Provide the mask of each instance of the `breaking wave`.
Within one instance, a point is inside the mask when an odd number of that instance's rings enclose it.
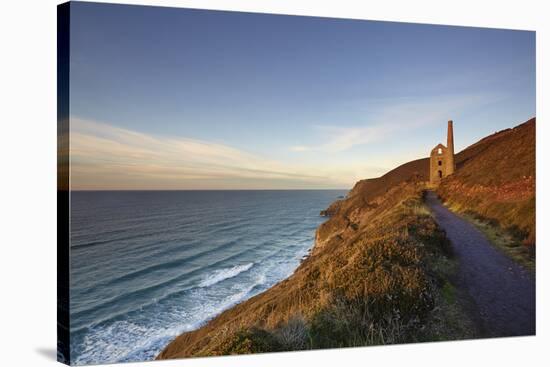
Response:
[[[74,192],[72,198],[75,237],[72,245],[80,250],[71,252],[71,362],[78,365],[151,360],[176,336],[199,327],[225,310],[266,290],[292,274],[313,244],[315,229],[325,219],[318,217],[319,210],[327,206],[342,192],[326,191],[294,191],[211,192],[110,192]],[[140,212],[139,227],[129,225],[136,216]],[[110,246],[94,246],[110,240]]]
[[[199,283],[199,287],[208,287],[220,282],[234,277],[238,275],[243,272],[247,271],[253,267],[254,263],[247,263],[249,264],[234,266],[229,268],[221,269],[215,271],[210,275],[206,277],[203,281]]]

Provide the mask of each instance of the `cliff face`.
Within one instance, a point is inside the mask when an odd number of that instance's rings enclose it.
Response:
[[[331,218],[319,228],[313,253],[299,267],[292,276],[267,291],[224,312],[197,330],[180,335],[159,354],[158,359],[213,355],[249,353],[419,341],[419,327],[427,324],[426,318],[436,301],[435,293],[441,282],[442,275],[428,269],[432,263],[443,261],[448,242],[422,204],[423,181],[419,179],[416,167],[424,165],[413,162],[378,180],[368,180],[358,183],[348,196],[333,208]]]
[[[224,312],[199,329],[178,336],[159,354],[158,359],[352,346],[464,338],[473,337],[465,327],[471,320],[464,318],[456,320],[460,312],[450,295],[448,278],[454,263],[449,253],[448,242],[424,205],[422,196],[429,177],[429,160],[425,158],[407,163],[378,178],[359,181],[344,199],[335,202],[321,214],[331,217],[318,228],[312,254],[298,268],[292,276],[266,291]],[[464,211],[472,211],[498,219],[503,224],[516,225],[534,235],[534,147],[535,121],[531,120],[524,124],[487,137],[456,155],[456,173],[444,179],[437,192],[446,200]]]
[[[535,178],[536,172],[535,155],[536,145],[535,140],[536,122],[534,118],[514,128],[503,130],[485,138],[465,149],[457,155],[457,170],[455,174],[443,180],[437,191],[440,196],[454,210],[482,218],[512,232],[523,240],[525,245],[532,247],[535,243]]]
[[[420,182],[429,180],[429,158],[424,158],[403,164],[382,176],[377,178],[358,181],[350,192],[345,200],[340,200],[335,202],[328,208],[320,213],[326,215],[333,217],[321,225],[316,232],[316,242],[313,251],[314,254],[320,251],[327,245],[336,246],[355,232],[359,228],[366,226],[372,219],[369,213],[374,211],[386,198],[387,192],[397,185],[404,182],[414,180]]]

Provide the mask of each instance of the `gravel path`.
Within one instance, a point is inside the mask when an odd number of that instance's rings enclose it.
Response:
[[[438,224],[445,230],[460,264],[456,282],[456,286],[468,293],[475,305],[476,318],[481,321],[480,330],[483,337],[508,336],[534,335],[536,322],[535,281],[534,277],[526,270],[493,247],[478,229],[443,206],[434,192],[427,192],[426,203],[431,209]]]

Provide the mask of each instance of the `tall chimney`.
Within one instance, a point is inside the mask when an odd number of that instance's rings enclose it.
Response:
[[[447,155],[448,155],[446,160],[447,164],[446,174],[449,175],[453,173],[454,173],[455,168],[454,155],[454,146],[453,125],[453,121],[449,119],[448,123],[447,140]]]

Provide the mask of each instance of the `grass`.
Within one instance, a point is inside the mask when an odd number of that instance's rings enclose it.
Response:
[[[480,230],[490,242],[492,244],[510,258],[523,266],[532,272],[535,272],[536,268],[536,261],[534,252],[534,246],[528,246],[524,244],[522,237],[503,229],[498,225],[493,222],[484,219],[471,213],[463,213],[462,216]]]
[[[368,296],[370,292],[358,292],[351,296],[341,292],[332,292],[326,306],[318,308],[308,320],[302,317],[294,318],[271,330],[238,332],[232,349],[223,351],[230,354],[243,352],[243,345],[247,346],[246,352],[266,351],[265,346],[270,345],[269,351],[335,348],[415,342],[452,340],[476,337],[476,328],[463,306],[451,281],[457,269],[457,263],[452,254],[450,245],[444,235],[435,224],[430,211],[417,196],[403,201],[391,215],[406,220],[399,233],[401,244],[416,250],[395,252],[389,241],[380,242],[358,256],[363,256],[357,264],[372,265],[382,263],[397,272],[393,264],[410,264],[417,261],[423,270],[422,276],[413,280],[414,284],[401,285],[392,281],[379,295]],[[368,247],[370,239],[358,237],[355,243]],[[383,275],[377,282],[387,283],[388,279]],[[370,277],[367,273],[363,278],[356,278],[365,282]],[[411,295],[405,294],[412,289],[420,291]],[[418,258],[417,248],[421,248],[422,256]],[[361,271],[355,268],[351,271],[356,275]],[[264,336],[258,341],[258,335]],[[337,284],[342,280],[336,279]]]
[[[379,178],[359,181],[345,199],[340,200],[326,211],[331,217],[317,229],[315,249],[291,277],[268,290],[224,312],[199,329],[181,335],[171,342],[157,358],[162,359],[195,356],[248,353],[446,340],[466,339],[478,336],[476,325],[469,313],[468,297],[452,284],[457,265],[448,241],[423,203],[422,197],[430,161],[425,158],[404,164]],[[520,238],[535,253],[535,123],[534,119],[513,129],[508,129],[485,138],[456,155],[457,171],[442,182],[436,192],[460,212],[479,212],[477,225],[497,245],[522,261],[521,246],[496,229],[505,228],[515,239]],[[494,218],[485,224],[480,218]]]
[[[442,181],[441,185],[437,188],[437,193],[451,210],[463,215],[482,231],[495,246],[518,262],[533,270],[535,266],[536,240],[536,174],[535,141],[536,123],[534,118],[512,129],[508,129],[494,134],[465,149],[456,156],[457,168],[455,173]]]
[[[471,337],[473,333],[465,325],[471,325],[459,302],[451,282],[456,266],[449,242],[423,203],[423,183],[409,182],[395,186],[367,206],[359,195],[352,197],[326,222],[332,231],[326,231],[326,243],[301,264],[293,276],[265,292],[223,313],[201,328],[176,338],[161,354],[159,358],[175,358],[187,356],[237,354],[404,343],[443,340]]]
[[[459,293],[457,289],[453,286],[451,282],[445,282],[444,285],[436,295],[435,303],[436,305],[430,314],[425,326],[418,334],[417,342],[436,341],[446,341],[470,339],[479,337],[480,333],[475,322],[468,313],[466,304],[468,303],[465,295]]]
[[[434,305],[424,322],[413,336],[414,341],[419,342],[456,340],[475,338],[479,336],[478,329],[468,310],[468,301],[465,300],[465,295],[460,293],[453,284],[453,280],[458,270],[458,261],[454,256],[451,245],[447,239],[437,236],[427,237],[427,241],[433,241],[433,245],[438,246],[440,250],[430,257],[426,264],[426,269],[431,273],[436,285],[432,291]],[[431,213],[427,207],[423,207],[427,210]]]
[[[451,304],[455,302],[456,300],[456,294],[454,286],[448,281],[446,281],[441,289],[441,294],[444,300],[447,304]]]

